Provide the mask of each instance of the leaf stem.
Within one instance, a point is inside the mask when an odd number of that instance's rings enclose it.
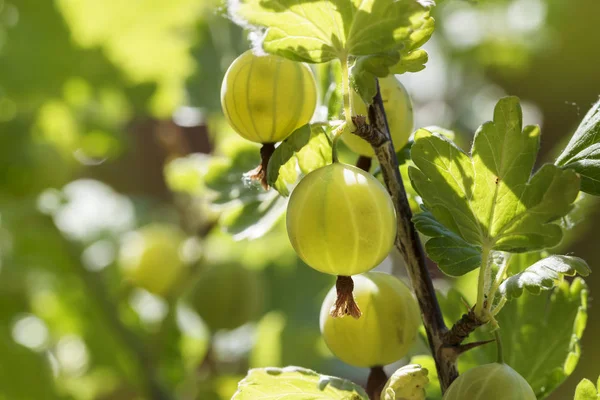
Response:
[[[504,364],[503,350],[501,338],[499,331],[499,329],[498,329],[494,331],[494,334],[497,346],[497,362],[501,364]]]
[[[486,294],[487,278],[489,274],[488,269],[490,266],[490,251],[487,246],[484,246],[482,250],[482,257],[478,280],[477,300],[474,311],[476,316],[480,318],[482,317],[483,311],[486,306],[487,305],[483,303],[486,301]]]
[[[352,111],[350,102],[351,98],[350,93],[349,70],[348,63],[348,57],[344,55],[345,56],[340,57],[341,64],[342,84],[342,96],[343,100],[344,116],[348,127],[352,126],[352,121],[351,119],[352,115]]]
[[[487,309],[491,311],[493,301],[497,291],[505,276],[508,269],[509,264],[509,260],[505,260],[505,261],[498,271],[495,278],[490,290],[489,295],[489,300],[487,305]]]

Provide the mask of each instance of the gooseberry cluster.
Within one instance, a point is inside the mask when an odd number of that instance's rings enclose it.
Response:
[[[337,276],[337,281],[323,302],[320,325],[326,344],[337,357],[351,365],[363,367],[381,366],[397,361],[406,355],[416,336],[420,320],[417,304],[406,285],[391,275],[370,271],[385,259],[394,245],[397,224],[394,206],[386,189],[375,177],[359,168],[341,163],[333,156],[334,163],[308,173],[292,191],[287,210],[287,229],[290,242],[300,258],[308,265],[318,271]],[[316,86],[311,70],[307,65],[271,55],[259,56],[247,51],[234,61],[226,73],[221,93],[223,111],[233,129],[244,138],[268,146],[284,139],[301,126],[309,123],[316,106]],[[404,89],[393,75],[382,80],[382,91],[386,108],[390,116],[390,129],[394,134],[394,145],[401,146],[407,141],[413,124],[410,100]],[[374,155],[371,145],[350,133],[343,133],[342,139],[350,149],[361,155],[369,157]],[[366,114],[366,106],[358,95],[353,93],[357,113]]]

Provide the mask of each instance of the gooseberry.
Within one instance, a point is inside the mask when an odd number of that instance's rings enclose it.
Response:
[[[492,363],[475,367],[468,370],[462,374],[452,383],[443,397],[444,400],[504,400],[508,399],[529,400],[536,400],[536,395],[527,381],[513,369],[505,363]]]
[[[296,62],[274,55],[257,56],[249,49],[233,61],[226,73],[221,87],[221,102],[223,111],[231,127],[244,138],[257,143],[274,143],[283,140],[295,130],[309,122],[315,110],[317,101],[315,80],[311,70],[306,64]]]
[[[389,129],[394,147],[398,149],[405,145],[413,129],[413,112],[411,100],[405,88],[393,74],[379,80],[381,94],[387,119]],[[347,129],[341,137],[345,144],[354,152],[363,156],[372,157],[375,155],[371,145],[363,139],[352,133]],[[352,91],[354,110],[354,114],[359,115],[367,115],[367,109],[365,103],[355,91]]]
[[[287,207],[287,231],[292,246],[303,261],[318,271],[335,275],[349,276],[368,271],[378,265],[389,253],[393,245],[396,234],[396,217],[392,201],[386,190],[378,180],[371,175],[356,167],[335,162],[330,165],[314,170],[304,177],[293,191]]]
[[[259,317],[263,307],[264,299],[264,284],[261,276],[258,272],[250,270],[235,262],[224,262],[210,266],[206,269],[200,271],[198,281],[193,284],[186,297],[190,305],[202,318],[213,332],[222,329],[233,329]]]
[[[184,233],[176,226],[172,225],[155,223],[141,228],[124,236],[120,250],[119,258],[121,268],[125,276],[135,284],[157,295],[166,295],[175,284],[186,268],[186,263],[180,258],[180,247],[185,239]]]
[[[336,291],[333,287],[327,295],[322,306],[320,316],[320,329],[326,344],[335,356],[348,364],[359,367],[367,367],[382,366],[395,362],[405,356],[416,338],[420,321],[419,308],[408,287],[400,280],[388,274],[380,272],[370,272],[354,277],[354,293],[356,301],[363,312],[362,316],[357,319],[347,316],[335,318],[330,315],[330,310],[336,299]]]

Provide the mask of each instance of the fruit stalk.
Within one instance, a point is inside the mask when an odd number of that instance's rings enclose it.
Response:
[[[367,124],[365,116],[356,116],[352,118],[357,129],[354,133],[371,144],[380,163],[385,183],[392,198],[397,214],[397,234],[395,245],[403,256],[413,288],[419,304],[429,343],[443,391],[447,389],[454,379],[458,378],[458,372],[456,363],[457,353],[455,348],[446,346],[445,337],[448,330],[444,322],[429,272],[427,268],[425,254],[418,234],[412,222],[412,215],[399,169],[399,165],[390,135],[378,81],[377,92],[368,110],[370,124]]]
[[[380,400],[382,391],[388,379],[387,375],[384,370],[382,366],[375,366],[370,369],[370,371],[367,382],[366,389],[367,394],[371,400]]]

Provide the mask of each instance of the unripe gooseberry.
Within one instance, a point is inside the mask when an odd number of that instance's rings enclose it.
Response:
[[[298,128],[310,122],[315,109],[317,100],[315,79],[309,67],[305,64],[272,55],[257,56],[249,49],[232,62],[226,73],[221,87],[221,103],[223,111],[232,128],[244,138],[257,143],[272,143],[281,141]]]
[[[356,167],[336,162],[313,171],[304,177],[292,193],[287,209],[287,232],[292,245],[297,253],[306,264],[319,271],[330,274],[348,276],[368,271],[381,263],[391,250],[396,234],[396,217],[392,201],[386,190],[378,180],[371,175]]]
[[[128,233],[123,239],[119,256],[119,263],[125,276],[136,285],[158,295],[166,295],[181,277],[186,267],[186,263],[181,259],[180,248],[185,239],[184,233],[176,226],[172,225],[155,223],[143,227],[136,231]]]
[[[393,144],[397,150],[404,146],[412,132],[413,128],[413,110],[411,100],[405,88],[393,74],[379,80],[382,99]],[[348,128],[341,137],[345,144],[354,152],[363,156],[374,157],[374,152],[370,144],[358,136],[351,133]],[[359,115],[367,115],[367,108],[364,102],[361,98],[355,91],[351,91],[353,98],[354,114]]]
[[[262,311],[264,300],[264,285],[261,275],[256,271],[250,270],[235,262],[224,263],[212,265],[206,269],[200,271],[198,280],[191,288],[186,296],[188,302],[206,323],[213,332],[222,329],[233,329],[259,317]]]
[[[536,395],[527,381],[513,369],[508,365],[501,363],[492,363],[475,367],[468,370],[457,378],[451,385],[443,397],[444,400],[505,400],[509,399],[528,400],[536,400]]]
[[[377,272],[371,272],[353,277],[355,299],[362,311],[362,316],[358,319],[347,316],[334,318],[329,313],[336,300],[336,291],[333,287],[324,300],[320,315],[320,328],[326,344],[335,356],[348,364],[359,367],[383,366],[399,360],[407,354],[416,337],[420,321],[419,308],[408,287],[400,280],[388,274]]]

